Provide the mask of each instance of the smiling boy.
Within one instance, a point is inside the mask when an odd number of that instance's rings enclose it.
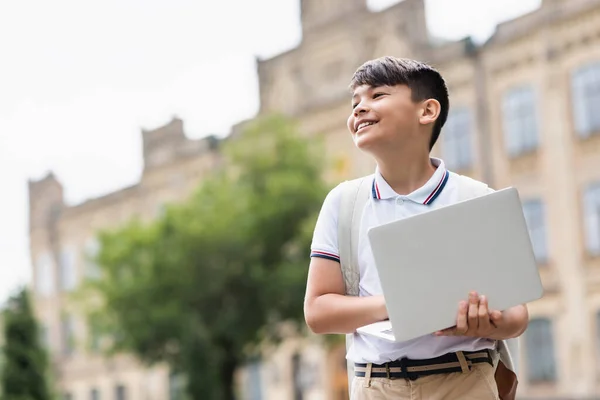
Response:
[[[497,341],[520,336],[528,326],[527,306],[521,305],[504,311],[488,310],[486,297],[475,293],[465,294],[465,300],[458,305],[456,327],[404,342],[394,343],[356,333],[356,328],[387,319],[387,312],[378,275],[366,234],[370,227],[421,213],[459,201],[458,175],[447,170],[443,160],[429,156],[448,116],[449,104],[448,91],[443,77],[430,66],[413,60],[385,57],[364,63],[355,73],[351,80],[352,108],[347,124],[355,145],[374,159],[377,166],[373,175],[366,178],[371,186],[371,195],[362,212],[357,253],[359,275],[358,296],[348,296],[340,262],[340,249],[337,230],[342,192],[340,185],[333,189],[325,199],[314,231],[304,310],[306,322],[312,331],[319,334],[340,333],[353,334],[353,340],[347,354],[347,359],[354,363],[356,374],[351,387],[352,400],[375,399],[498,399],[499,395],[494,376],[497,360]],[[422,371],[407,375],[405,369],[414,369]]]

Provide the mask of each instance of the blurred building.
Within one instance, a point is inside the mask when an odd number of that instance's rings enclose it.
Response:
[[[365,0],[301,0],[303,41],[298,47],[268,60],[259,61],[261,112],[281,111],[297,117],[307,135],[324,137],[331,166],[328,176],[332,183],[373,172],[374,164],[355,149],[345,126],[351,107],[347,86],[354,70],[366,60],[386,55],[414,58],[430,63],[439,69],[447,80],[451,95],[451,114],[433,154],[443,156],[449,169],[487,181],[495,188],[515,186],[520,190],[532,240],[546,292],[544,298],[530,305],[531,323],[521,342],[520,395],[529,398],[581,398],[600,395],[600,0],[543,0],[540,8],[531,13],[499,25],[491,38],[483,45],[476,45],[469,40],[445,42],[431,38],[426,31],[424,0],[406,0],[381,12],[369,12]],[[305,393],[289,399],[342,399],[344,380],[340,378],[337,396],[335,387],[316,395],[307,387]],[[332,364],[343,370],[342,360]],[[322,362],[320,370],[329,368]]]
[[[366,60],[384,55],[415,58],[431,63],[445,75],[451,94],[451,114],[433,154],[442,156],[450,169],[486,181],[496,188],[512,185],[519,188],[547,295],[530,306],[531,325],[521,341],[520,394],[527,398],[582,398],[600,394],[600,224],[600,0],[544,0],[539,10],[500,25],[484,45],[476,45],[468,39],[452,42],[431,38],[426,29],[424,0],[406,0],[381,12],[369,12],[365,0],[301,0],[303,43],[286,53],[258,62],[261,114],[277,110],[298,118],[308,137],[324,137],[330,166],[326,176],[332,182],[373,172],[373,162],[356,150],[344,125],[351,108],[347,85],[354,70]],[[94,239],[96,230],[121,224],[135,214],[149,219],[160,213],[162,203],[183,199],[220,161],[213,140],[190,141],[184,136],[182,122],[176,119],[165,127],[143,133],[145,167],[139,184],[75,206],[64,205],[62,187],[53,175],[30,184],[30,216],[31,254],[34,265],[35,306],[58,373],[57,385],[67,398],[168,399],[170,375],[165,367],[146,369],[126,354],[109,359],[98,356],[96,338],[68,301],[69,294],[85,276],[94,276],[94,267],[85,258],[98,247]],[[305,339],[291,339],[242,370],[239,377],[242,399],[304,400],[347,399],[344,346],[325,347],[316,336]]]
[[[88,260],[99,247],[94,235],[100,230],[117,227],[135,216],[146,220],[156,217],[166,203],[180,201],[190,194],[197,186],[199,181],[217,167],[220,159],[217,149],[218,141],[212,138],[191,141],[185,137],[182,120],[176,118],[159,129],[142,131],[144,166],[140,182],[128,188],[73,206],[66,206],[63,196],[63,187],[52,173],[42,180],[29,183],[30,205],[30,240],[34,285],[34,306],[42,328],[43,338],[52,358],[56,390],[67,400],[85,399],[92,400],[108,399],[123,400],[162,400],[171,398],[170,393],[176,386],[166,367],[144,368],[132,357],[124,355],[107,358],[100,356],[101,340],[84,318],[82,312],[70,296],[83,280],[94,277],[97,272],[96,266]]]

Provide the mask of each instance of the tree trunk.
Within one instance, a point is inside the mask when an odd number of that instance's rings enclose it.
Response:
[[[219,373],[213,366],[218,365],[218,361],[214,357],[211,345],[197,338],[193,338],[186,346],[184,354],[185,362],[185,366],[184,370],[187,378],[187,394],[190,400],[220,400],[221,384]]]
[[[221,375],[223,387],[224,400],[235,400],[235,387],[234,376],[237,368],[239,364],[239,360],[236,354],[231,353],[227,351],[226,357],[223,361],[221,368]]]

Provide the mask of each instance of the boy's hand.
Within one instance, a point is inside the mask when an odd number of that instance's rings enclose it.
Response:
[[[493,338],[503,330],[505,322],[502,312],[497,310],[489,311],[487,299],[485,296],[480,296],[475,292],[470,292],[469,301],[461,301],[459,305],[456,326],[435,333],[436,336],[466,336],[486,338]]]

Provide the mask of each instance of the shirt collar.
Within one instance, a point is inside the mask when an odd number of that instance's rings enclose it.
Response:
[[[404,197],[410,200],[418,203],[427,205],[432,203],[444,189],[449,177],[449,172],[445,167],[443,160],[436,158],[431,158],[432,165],[436,167],[436,170],[429,180],[421,187]],[[372,187],[372,197],[379,200],[393,198],[399,196],[389,185],[382,176],[378,168],[376,168],[375,174]]]

